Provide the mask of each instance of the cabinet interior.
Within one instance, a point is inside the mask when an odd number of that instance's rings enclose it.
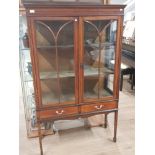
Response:
[[[75,57],[75,52],[80,52],[75,49],[75,31],[77,31],[74,26],[76,22],[73,20],[39,20],[35,21],[36,37],[36,50],[38,61],[40,81],[41,87],[42,101],[42,105],[62,103],[68,102],[75,103],[75,94],[76,90],[75,86],[77,81],[76,80],[76,76],[79,76],[78,78],[83,78],[83,95],[85,99],[101,99],[106,96],[113,96],[114,68],[114,64],[110,63],[115,60],[115,37],[116,33],[113,29],[117,27],[117,20],[83,20],[83,25],[84,29],[82,33],[83,33],[83,68],[83,77],[79,77],[80,72],[76,73],[76,68],[79,66],[76,63],[76,59],[81,59]]]

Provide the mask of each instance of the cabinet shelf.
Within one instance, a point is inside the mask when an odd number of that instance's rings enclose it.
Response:
[[[87,99],[92,98],[97,98],[98,97],[98,93],[91,92],[87,92],[87,90],[84,94],[84,95]],[[112,92],[109,91],[111,90],[102,89],[104,90],[100,90],[100,94],[101,98],[100,99],[104,97],[102,96],[106,97],[104,96],[112,96]]]
[[[57,72],[41,72],[40,74],[40,78],[41,80],[48,79],[57,78]],[[64,72],[60,72],[59,75],[60,78],[73,77],[75,77],[75,73],[70,71],[62,71]]]
[[[48,105],[49,103],[52,104],[53,103],[54,104],[58,104],[59,102],[59,96],[53,95],[55,94],[51,92],[49,93],[43,93],[42,96],[42,104],[44,105]],[[73,92],[69,94],[61,94],[60,97],[60,103],[71,101],[73,101],[74,103],[75,99],[75,95]]]
[[[33,79],[31,75],[30,74],[26,74],[28,75],[25,75],[24,80],[24,82],[29,82],[33,81]]]
[[[57,73],[55,72],[41,72],[40,75],[40,79],[43,80],[49,79],[53,79],[57,78]],[[86,77],[93,76],[97,76],[98,74],[98,69],[96,68],[87,67],[84,71],[84,76]],[[75,77],[75,73],[70,71],[62,71],[64,72],[60,72],[59,75],[60,78],[64,78]],[[101,74],[103,73],[108,74],[113,74],[113,71],[109,69],[105,68],[100,70]],[[25,79],[24,77],[24,82],[28,82],[33,80],[32,76],[30,74],[26,74]]]
[[[41,46],[37,46],[37,49],[52,49],[57,47],[58,48],[72,48],[75,46],[72,44],[70,45],[56,45],[58,46],[51,45]],[[91,47],[96,49],[99,48],[99,44],[97,43],[93,43],[87,42],[89,43],[85,43],[84,46],[86,47],[88,47],[86,46]],[[107,42],[105,43],[101,43],[101,46],[107,47],[115,45],[113,44],[115,43]]]
[[[57,72],[41,72],[40,75],[40,79],[42,80],[46,79],[50,79],[57,78]],[[90,67],[86,66],[88,67],[83,67],[85,68],[84,71],[84,75],[87,76],[94,76],[98,75],[98,68],[94,68]],[[64,72],[59,72],[59,77],[62,78],[75,77],[75,73],[72,71],[62,71]],[[113,71],[107,68],[103,68],[103,69],[101,68],[100,70],[100,74],[113,74]]]
[[[46,45],[48,46],[37,46],[37,49],[55,49],[56,47],[59,48],[64,48],[62,49],[67,48],[73,48],[75,46],[73,45],[59,45],[55,46],[51,45]]]
[[[98,49],[99,48],[99,43],[92,43],[89,41],[87,41],[84,46],[86,47],[90,47],[94,49]],[[112,42],[104,42],[106,43],[101,43],[101,45],[100,43],[101,47],[108,47],[116,45]]]
[[[93,76],[98,75],[98,73],[99,69],[97,68],[92,67],[85,65],[84,66],[84,76],[91,76],[95,75]],[[113,74],[113,71],[105,67],[104,68],[100,68],[100,74]]]

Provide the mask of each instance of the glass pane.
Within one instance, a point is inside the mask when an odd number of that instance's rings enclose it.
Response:
[[[85,98],[89,98],[100,99],[106,96],[112,96],[113,94],[114,71],[115,55],[115,36],[116,32],[117,22],[113,20],[98,20],[94,21],[85,21],[84,24],[84,96]]]
[[[74,84],[75,86],[74,55],[74,36],[73,21],[36,21],[35,25],[36,27],[36,34],[37,50],[37,54],[39,62],[39,68],[41,84],[42,98],[42,104],[44,105],[57,103],[57,104],[70,101],[75,102],[75,88]]]

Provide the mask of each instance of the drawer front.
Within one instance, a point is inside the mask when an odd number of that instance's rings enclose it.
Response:
[[[49,110],[40,111],[36,114],[39,114],[41,119],[51,118],[54,117],[52,118],[58,117],[62,117],[67,115],[76,114],[78,113],[78,107],[69,107],[65,108],[61,108]]]
[[[108,110],[117,108],[117,103],[115,102],[110,102],[108,103],[98,103],[87,105],[85,105],[81,106],[81,112],[84,113],[94,112],[97,111]]]

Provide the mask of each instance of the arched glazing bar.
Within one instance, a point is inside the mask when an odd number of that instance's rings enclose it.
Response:
[[[59,105],[61,102],[61,94],[62,96],[61,89],[61,81],[60,72],[60,68],[58,52],[58,41],[62,30],[69,24],[73,22],[73,20],[70,20],[63,24],[62,25],[55,34],[53,30],[53,29],[45,23],[42,21],[37,21],[37,24],[39,24],[45,27],[49,32],[54,39],[54,42],[55,46],[54,44],[56,59],[56,71],[57,79],[56,77],[57,81],[57,85],[58,99]],[[55,21],[54,19],[53,23]]]
[[[107,24],[103,26],[103,29],[102,27],[100,31],[97,26],[91,21],[86,20],[85,23],[90,24],[96,31],[99,38],[99,48],[98,63],[98,80],[99,78],[98,85],[98,98],[99,100],[101,96],[100,93],[100,83],[103,82],[103,78],[102,76],[104,73],[101,68],[102,62],[101,64],[102,50],[104,47],[104,43],[102,47],[102,42],[104,42],[106,41],[102,39],[102,35],[105,34],[106,31],[109,26],[111,26],[111,25],[114,20],[110,20]]]

